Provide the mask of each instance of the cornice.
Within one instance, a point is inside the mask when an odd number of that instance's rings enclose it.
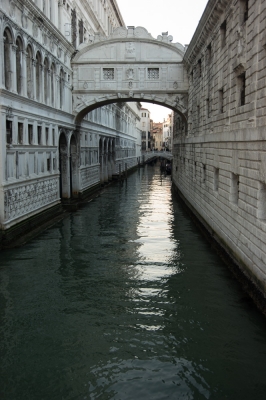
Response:
[[[55,26],[45,15],[35,4],[32,0],[18,0],[22,5],[26,6],[33,15],[34,19],[37,19],[39,23],[42,23],[45,28],[49,30],[49,33],[53,34],[54,36],[60,43],[62,45],[68,50],[70,54],[73,54],[74,50],[75,50],[73,46]]]
[[[221,16],[227,9],[228,5],[232,5],[232,0],[209,0],[207,5],[200,20],[195,32],[189,45],[187,49],[184,57],[184,61],[188,67],[190,65],[195,61],[195,59],[204,46],[208,45],[207,41],[210,34],[214,31],[219,20]]]
[[[30,39],[31,43],[35,43],[34,44],[43,54],[47,54],[49,53],[51,58],[55,64],[59,64],[61,65],[70,72],[72,67],[68,67],[64,62],[59,59],[48,49],[42,44],[33,37],[35,36],[30,35],[27,30],[26,30],[21,26],[18,25],[16,21],[13,20],[9,17],[4,12],[0,10],[0,18],[3,18],[7,20],[11,26],[15,29],[26,37]],[[69,52],[70,57],[72,53]]]
[[[81,0],[80,2],[88,14],[92,21],[95,26],[98,30],[100,27],[100,31],[99,32],[105,35],[105,33],[98,20],[98,19],[95,14],[88,1],[84,0]],[[74,2],[73,6],[77,8],[79,8],[76,2]]]
[[[114,10],[116,16],[120,25],[121,26],[125,27],[125,23],[121,14],[118,6],[116,0],[109,0]]]

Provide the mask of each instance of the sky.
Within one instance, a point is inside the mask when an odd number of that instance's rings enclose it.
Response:
[[[163,32],[168,31],[168,34],[173,36],[173,43],[179,42],[183,45],[189,44],[192,38],[202,14],[207,4],[208,0],[121,0],[117,0],[118,4],[126,26],[142,26],[146,28],[151,35],[155,38]],[[162,122],[172,110],[154,104],[142,102],[143,107],[149,109],[151,113],[151,118],[156,122]]]

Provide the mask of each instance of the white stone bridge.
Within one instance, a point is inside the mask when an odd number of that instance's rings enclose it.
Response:
[[[147,152],[142,152],[142,162],[143,164],[149,161],[150,160],[157,158],[161,158],[165,159],[169,161],[172,161],[173,157],[172,153],[167,151],[151,151]]]
[[[119,27],[107,38],[96,35],[90,44],[83,44],[79,47],[78,52],[72,61],[73,75],[73,108],[77,125],[79,125],[85,115],[94,109],[104,105],[117,102],[144,101],[165,106],[180,114],[186,123],[187,117],[187,103],[188,81],[186,70],[183,63],[185,48],[179,43],[172,44],[172,37],[165,33],[154,39],[144,27],[127,27],[129,28]]]

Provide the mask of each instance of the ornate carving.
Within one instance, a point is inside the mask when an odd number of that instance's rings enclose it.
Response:
[[[23,28],[26,29],[28,28],[28,18],[27,14],[25,10],[24,9],[21,15],[21,23]]]
[[[133,42],[129,42],[127,43],[126,44],[126,58],[135,58],[136,56],[136,50]]]
[[[173,88],[176,89],[178,89],[178,83],[175,81],[173,84]]]
[[[245,37],[245,33],[243,29],[243,27],[242,27],[237,30],[237,38],[238,42],[237,47],[237,53],[238,57],[243,56],[245,54],[246,42]]]
[[[41,208],[50,204],[58,199],[58,178],[53,178],[51,179],[43,180],[38,182],[25,185],[11,189],[5,191],[4,199],[5,217],[6,221],[9,221]]]
[[[134,72],[133,68],[129,68],[128,70],[127,68],[126,75],[127,75],[127,79],[131,79],[130,80],[134,79]]]
[[[38,36],[38,26],[36,22],[34,22],[33,27],[33,36],[36,37]]]
[[[13,0],[11,0],[9,4],[9,15],[13,20],[15,17],[15,1]]]
[[[50,46],[50,51],[53,52],[54,50],[54,41],[52,37],[50,39],[50,44],[49,48]]]
[[[60,58],[61,58],[62,50],[58,45],[57,50],[57,57]]]
[[[95,183],[98,183],[99,179],[99,167],[91,167],[89,168],[88,168],[81,170],[81,184],[83,189],[86,187],[90,186]]]
[[[132,88],[133,87],[133,83],[134,82],[130,81],[128,86],[130,87],[128,88]]]
[[[183,95],[179,95],[178,97],[178,94],[175,98],[174,102],[173,100],[174,105],[179,107],[180,108],[182,112],[186,112],[187,108],[187,96]]]
[[[115,29],[111,36],[114,37],[123,38],[127,36],[127,29],[123,27],[119,27]]]

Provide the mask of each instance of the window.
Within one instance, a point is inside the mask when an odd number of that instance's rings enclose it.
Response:
[[[33,55],[31,46],[28,45],[27,48],[27,95],[29,98],[33,98]]]
[[[8,144],[12,144],[12,121],[10,121],[6,120],[6,143]]]
[[[22,90],[22,63],[21,56],[23,48],[22,42],[20,38],[19,37],[16,41],[16,77],[17,81],[16,83],[16,87],[18,94],[21,94]]]
[[[224,111],[224,93],[223,89],[220,89],[218,93],[218,111],[219,113],[223,113]]]
[[[114,80],[114,68],[103,68],[103,79],[106,80]]]
[[[64,99],[64,72],[62,68],[60,71],[60,109],[63,109]]]
[[[231,199],[232,203],[237,204],[238,204],[239,194],[239,175],[232,173],[231,180]]]
[[[33,144],[33,126],[34,125],[30,124],[28,126],[28,144]]]
[[[42,74],[41,70],[42,66],[41,65],[41,54],[38,52],[36,55],[36,97],[40,102],[41,96],[41,78]]]
[[[37,127],[38,140],[38,144],[40,145],[42,141],[42,127],[40,126]]]
[[[49,128],[47,127],[45,128],[46,136],[46,145],[49,145]]]
[[[23,123],[18,123],[18,144],[23,144]]]
[[[148,79],[153,80],[158,80],[159,78],[159,68],[148,68]]]
[[[224,47],[226,43],[226,20],[221,24],[220,28],[221,42],[221,47]]]
[[[210,100],[208,97],[206,100],[206,114],[209,119],[210,117]]]
[[[7,90],[10,90],[11,88],[11,79],[12,75],[11,64],[11,52],[12,38],[11,31],[10,33],[9,29],[6,29],[4,33],[4,64],[5,82],[5,86]]]
[[[219,170],[218,168],[214,168],[214,187],[213,187],[215,192],[217,192],[219,188]]]
[[[146,113],[142,113],[142,117],[146,117]]]
[[[207,48],[207,62],[209,63],[209,67],[210,66],[212,59],[212,48],[211,43],[210,43]]]
[[[202,183],[205,184],[206,182],[206,165],[204,164],[202,164]]]
[[[202,63],[200,58],[198,61],[198,72],[200,78],[202,75]]]
[[[242,106],[245,104],[245,97],[246,81],[245,72],[238,76],[239,95],[239,105]]]
[[[49,88],[48,81],[49,76],[48,73],[49,68],[48,65],[48,60],[49,59],[45,58],[44,63],[44,101],[47,105],[48,101],[48,86]]]

